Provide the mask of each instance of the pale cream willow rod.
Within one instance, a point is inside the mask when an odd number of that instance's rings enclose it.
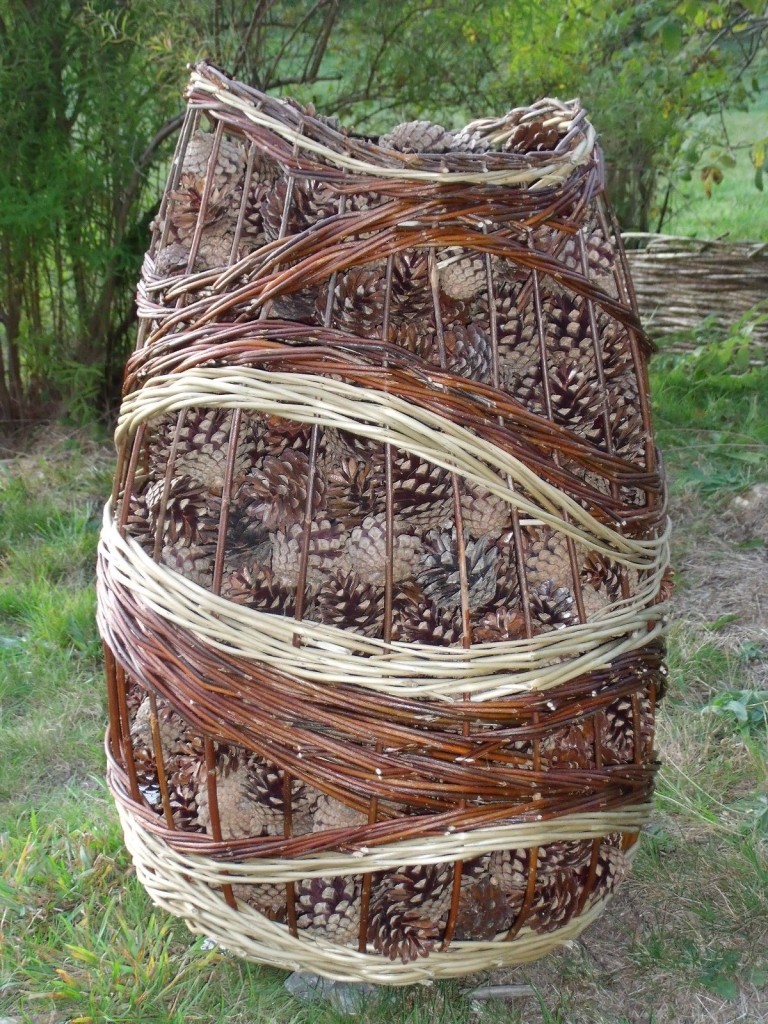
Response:
[[[414,168],[391,167],[369,163],[333,149],[300,133],[276,118],[270,116],[251,102],[215,84],[194,70],[190,80],[190,92],[199,91],[210,95],[226,107],[237,110],[253,123],[270,130],[298,148],[310,152],[335,166],[353,171],[357,174],[384,178],[446,182],[465,182],[504,185],[528,185],[531,191],[558,184],[566,180],[575,168],[588,162],[594,150],[596,135],[591,125],[584,123],[584,137],[571,151],[540,168],[513,168],[502,170],[483,170],[476,172],[418,170]],[[571,127],[564,110],[562,120],[566,128]]]
[[[370,848],[363,845],[349,853],[330,851],[299,857],[254,857],[246,861],[222,861],[197,853],[183,853],[168,846],[159,836],[155,839],[167,852],[167,863],[183,871],[191,871],[202,881],[215,885],[224,881],[236,884],[285,883],[329,875],[363,874],[395,869],[403,864],[422,865],[469,860],[500,849],[526,849],[556,842],[588,841],[618,832],[634,834],[640,831],[650,818],[652,804],[637,804],[609,811],[576,813],[546,820],[499,825],[467,832],[459,831],[394,842]]]
[[[220,871],[207,875],[204,865],[210,858],[175,853],[162,839],[144,830],[138,820],[117,803],[127,846],[133,857],[138,876],[156,904],[185,919],[192,932],[209,935],[231,951],[252,960],[292,970],[306,970],[309,952],[312,972],[344,981],[369,981],[392,985],[424,983],[490,968],[534,960],[576,936],[602,913],[606,899],[600,900],[553,933],[536,933],[525,927],[512,941],[455,942],[437,956],[405,964],[389,962],[379,955],[341,947],[316,935],[293,937],[286,926],[272,922],[241,901],[234,910],[220,897],[220,885],[237,882],[243,871],[232,871],[233,866],[218,865]],[[539,842],[549,842],[556,832],[547,828]],[[335,873],[335,869],[323,867],[320,876]],[[358,859],[349,874],[361,873]],[[629,861],[634,856],[635,846],[625,853]],[[249,873],[248,883],[256,879]]]
[[[451,700],[469,692],[475,700],[491,700],[522,692],[546,691],[587,672],[605,668],[622,653],[641,649],[663,632],[659,607],[621,611],[600,620],[541,635],[531,639],[454,649],[369,639],[336,627],[278,616],[239,606],[213,594],[162,565],[156,564],[135,540],[121,537],[107,506],[101,540],[104,578],[100,590],[99,622],[104,635],[109,635],[109,612],[115,597],[108,585],[110,577],[132,591],[142,603],[167,620],[176,623],[213,648],[287,672],[303,680],[331,685],[351,684],[387,694]],[[302,640],[300,648],[295,645],[296,636]]]
[[[595,551],[638,571],[657,571],[667,552],[669,527],[658,537],[643,540],[626,537],[596,519],[574,500],[540,478],[517,458],[490,443],[480,443],[471,431],[439,415],[413,405],[391,394],[377,392],[319,375],[265,371],[249,367],[204,367],[158,376],[124,399],[115,436],[117,445],[127,441],[141,425],[156,416],[195,407],[231,408],[270,414],[301,422],[348,430],[365,437],[392,444],[487,488],[526,515],[570,536]],[[504,478],[511,478],[537,499],[539,504],[510,488]]]

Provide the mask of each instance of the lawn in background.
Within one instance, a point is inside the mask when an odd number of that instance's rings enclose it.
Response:
[[[708,239],[725,238],[731,241],[768,242],[768,175],[764,175],[764,190],[759,192],[754,183],[755,169],[750,158],[748,146],[757,140],[768,136],[768,81],[762,95],[747,111],[731,111],[724,120],[736,166],[723,168],[723,181],[712,186],[711,197],[706,195],[701,170],[718,157],[710,151],[704,153],[690,180],[676,182],[670,198],[670,213],[662,227],[663,233]],[[702,118],[699,124],[725,138],[720,117]]]

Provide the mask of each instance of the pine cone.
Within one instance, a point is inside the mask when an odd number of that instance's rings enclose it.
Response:
[[[203,748],[201,738],[194,732],[186,721],[161,697],[156,697],[157,721],[162,751],[155,751],[151,722],[151,702],[149,696],[145,696],[141,701],[131,725],[131,742],[135,748],[144,748],[154,757],[159,756],[165,759],[178,755],[199,755]]]
[[[213,187],[223,193],[235,189],[239,184],[245,169],[245,153],[241,142],[222,135],[213,172],[214,176]],[[214,134],[196,130],[190,138],[183,155],[182,175],[188,174],[200,179],[205,179],[208,172],[208,166],[215,138]]]
[[[491,605],[496,609],[513,609],[519,604],[520,594],[520,582],[517,569],[515,551],[512,540],[507,537],[510,531],[506,531],[497,539],[496,548],[499,553],[497,564],[497,577],[496,590]]]
[[[568,366],[578,367],[582,374],[591,382],[597,382],[595,350],[590,317],[587,302],[581,297],[561,296],[559,300],[559,317],[556,323],[552,322],[551,349],[546,355],[551,374],[553,367]]]
[[[526,153],[536,151],[553,151],[559,141],[561,129],[559,125],[546,125],[546,119],[540,118],[526,120],[514,129],[504,145],[504,150],[513,152]]]
[[[523,533],[525,541],[524,557],[526,572],[526,577],[529,587],[535,587],[548,581],[553,583],[556,587],[573,587],[573,581],[567,536],[548,527],[527,527]],[[578,560],[582,549],[576,545],[576,554]]]
[[[281,178],[269,191],[262,207],[262,215],[265,234],[268,240],[292,236],[300,233],[316,223],[335,215],[338,211],[338,198],[327,184],[312,180],[295,179],[290,196],[287,216],[285,212],[288,193],[288,184],[286,178]]]
[[[175,827],[188,831],[203,831],[198,821],[197,798],[198,786],[196,780],[200,770],[200,754],[191,756],[178,755],[170,759],[170,763],[165,768],[166,781],[168,788],[168,798]],[[158,769],[152,752],[146,746],[134,745],[133,756],[139,791],[147,806],[160,818],[166,814],[160,787]]]
[[[526,850],[507,850],[495,851],[491,854],[488,867],[489,875],[507,894],[513,906],[522,901],[527,886],[528,870],[528,854]]]
[[[455,324],[445,331],[443,337],[442,349],[436,336],[430,336],[430,349],[422,348],[423,356],[436,365],[442,366],[443,354],[445,362],[444,369],[470,379],[490,384],[492,376],[492,348],[490,339],[484,330],[473,323],[465,327],[459,324]]]
[[[612,602],[620,600],[622,595],[622,566],[618,563],[610,560],[595,552],[588,552],[580,571],[580,578],[582,589],[582,598],[587,618],[591,618]],[[637,584],[637,578],[631,573],[627,573],[627,581]]]
[[[573,363],[562,365],[549,375],[549,389],[553,420],[589,440],[594,440],[600,435],[596,421],[604,406],[604,400],[599,387],[578,365]]]
[[[307,576],[307,585],[310,590],[316,590],[330,572],[342,566],[347,535],[341,526],[326,519],[311,522]],[[272,553],[271,568],[274,578],[279,585],[286,588],[295,588],[298,584],[304,533],[303,524],[297,523],[285,530],[275,532],[272,537]]]
[[[456,940],[491,940],[511,927],[522,905],[527,885],[527,850],[503,850],[464,863],[462,886],[455,936]]]
[[[589,281],[612,296],[618,295],[614,273],[616,257],[613,245],[605,236],[600,225],[593,221],[581,228],[581,236],[585,239],[584,248],[587,259],[587,274]],[[581,274],[584,273],[581,244],[577,237],[565,235],[557,229],[544,226],[535,230],[532,234],[536,248],[553,256],[564,266]]]
[[[403,321],[415,323],[419,332],[423,332],[434,316],[434,303],[430,285],[428,257],[424,251],[416,249],[397,253],[392,260],[392,278],[390,308],[390,317],[399,322]]]
[[[582,719],[577,722],[547,734],[542,740],[540,750],[542,761],[550,768],[583,770],[593,768],[595,764],[594,747],[594,732],[593,723],[588,719]]]
[[[377,470],[384,465],[385,457],[385,445],[380,442],[349,431],[331,428],[325,431],[326,464],[351,457],[359,461],[370,463],[373,469]]]
[[[376,636],[381,633],[383,618],[384,592],[369,582],[363,582],[359,575],[338,568],[319,587],[313,607],[312,618],[316,620],[341,629],[348,629],[369,636]]]
[[[262,758],[253,755],[247,758],[247,763],[249,770],[249,790],[258,803],[271,811],[278,812],[282,816],[285,810],[284,770]],[[302,783],[293,782],[291,798],[292,810],[303,805],[306,786]],[[305,830],[296,828],[296,821],[292,820],[294,834],[300,834]]]
[[[543,412],[543,376],[537,318],[533,302],[529,302],[521,309],[517,308],[515,296],[506,290],[497,299],[496,303],[498,319],[497,324],[499,335],[499,366],[500,382],[506,391],[533,412],[539,413]]]
[[[471,131],[468,126],[453,134],[451,145],[451,150],[455,152],[483,153],[489,151],[491,147],[488,141],[482,133],[478,131]]]
[[[199,220],[202,218],[203,235],[223,218],[230,220],[232,232],[236,223],[237,211],[233,209],[231,193],[229,189],[212,188],[204,210],[203,201],[205,189],[205,178],[189,173],[183,173],[180,178],[179,186],[169,194],[168,220],[170,225],[169,241],[178,242],[189,248]]]
[[[194,483],[187,477],[174,477],[170,482],[167,498],[164,503],[165,481],[157,481],[149,484],[140,495],[131,495],[130,510],[126,525],[127,533],[137,538],[146,550],[153,551],[158,529],[162,529],[163,543],[171,545],[198,545],[204,547],[215,544],[218,527],[218,517],[213,503],[206,500],[207,496],[204,488]]]
[[[556,869],[538,876],[534,897],[530,912],[526,919],[525,924],[537,932],[547,932],[557,930],[566,924],[578,910],[583,892],[583,882],[579,872],[563,869]]]
[[[174,476],[187,476],[195,484],[205,488],[213,494],[220,494],[223,484],[232,432],[232,411],[225,409],[188,409],[180,430],[173,469]],[[158,479],[164,479],[168,468],[168,460],[176,430],[176,415],[162,418],[152,432],[149,447],[149,473]],[[247,431],[241,431],[235,441],[237,448],[234,464],[234,477],[244,474],[252,465],[252,452],[247,440]]]
[[[472,538],[488,536],[495,537],[508,528],[511,515],[511,508],[510,504],[480,485],[465,483],[463,492],[460,499],[462,512],[462,524]]]
[[[544,583],[540,584],[531,591],[531,611],[533,616],[545,630],[561,628],[576,623],[578,619],[572,592],[566,587],[557,587],[552,580],[548,580]]]
[[[303,520],[306,512],[310,480],[309,475],[309,461],[305,453],[288,449],[279,456],[265,456],[260,470],[253,470],[244,478],[235,495],[235,504],[249,516],[261,522],[267,530],[285,529]],[[313,516],[322,507],[324,498],[324,481],[316,471],[312,480],[312,501],[309,513]]]
[[[157,277],[166,278],[185,272],[189,266],[190,249],[182,243],[172,242],[157,251],[154,262],[154,272]]]
[[[366,824],[368,819],[365,814],[322,792],[315,798],[312,820],[312,833],[331,830],[355,828]]]
[[[242,240],[251,249],[255,249],[263,245],[266,239],[263,218],[263,207],[281,177],[281,167],[266,155],[260,153],[252,143],[249,157],[253,163],[247,196],[243,202],[243,187],[237,189],[237,201],[238,209],[243,206]]]
[[[433,602],[426,599],[417,584],[410,583],[403,587],[393,601],[392,639],[412,643],[418,643],[436,646],[454,646],[461,643],[464,633],[461,610],[457,608],[440,608]]]
[[[380,513],[365,518],[360,526],[354,528],[351,533],[347,550],[347,559],[361,582],[377,587],[385,586],[387,553],[386,516]],[[392,546],[392,580],[396,583],[410,575],[421,547],[421,542],[417,537],[396,531]]]
[[[399,959],[405,964],[423,956],[427,956],[443,932],[451,900],[453,867],[447,864],[418,866],[402,866],[392,873],[379,876],[374,886],[370,907],[368,937],[375,949],[392,960]]]
[[[453,609],[461,607],[461,575],[458,562],[458,551],[455,530],[450,533],[439,533],[435,531],[428,535],[424,553],[421,559],[422,570],[417,574],[416,579],[428,599],[433,601],[441,608]],[[487,538],[473,540],[467,539],[464,550],[466,564],[467,600],[469,609],[474,611],[486,604],[493,598],[496,588],[496,565],[499,555],[494,547],[489,547]]]
[[[169,802],[175,827],[181,830],[199,832],[205,831],[199,820],[197,800],[204,768],[203,742],[201,737],[197,737],[198,748],[194,753],[177,755],[166,768],[167,776]]]
[[[592,905],[599,900],[607,897],[624,878],[628,869],[627,859],[623,851],[618,847],[607,842],[603,842],[600,846],[595,874],[595,881],[588,901]]]
[[[607,388],[605,401],[609,412],[608,417],[614,454],[640,465],[645,464],[645,446],[646,436],[641,415],[632,390],[627,390],[617,383]],[[607,451],[608,443],[603,417],[601,416],[594,421],[596,443]]]
[[[434,343],[434,329],[425,323],[397,322],[389,325],[388,342],[398,346],[413,354],[420,354],[423,349],[429,350]]]
[[[526,636],[525,618],[522,612],[517,609],[500,608],[486,613],[474,628],[473,633],[473,640],[477,643],[490,643],[520,639]]]
[[[213,582],[213,576],[215,549],[213,545],[188,544],[182,540],[172,543],[164,543],[161,549],[159,562],[188,580],[205,589],[210,589]]]
[[[278,583],[270,569],[262,567],[257,561],[245,566],[225,578],[222,587],[222,596],[238,604],[261,611],[291,616],[295,611],[295,590],[286,588]]]
[[[498,935],[509,930],[513,920],[508,897],[497,881],[488,874],[462,886],[455,927],[454,938],[458,941],[491,941]]]
[[[244,559],[251,565],[266,565],[271,555],[271,535],[261,520],[255,517],[251,504],[247,499],[249,490],[239,487],[234,499],[230,503],[227,524],[227,541],[225,559],[225,564],[228,570],[237,570]],[[212,519],[218,523],[220,519],[220,500],[213,498],[208,503],[212,511]]]
[[[326,480],[326,509],[329,517],[340,521],[348,529],[359,526],[365,518],[381,508],[384,497],[384,475],[380,466],[359,460],[350,456],[339,461],[335,459],[326,460],[330,467],[327,471]]]
[[[231,768],[218,766],[216,772],[216,791],[222,838],[226,840],[267,835],[283,835],[282,784],[276,771],[272,771],[271,782],[264,768],[265,762],[254,756],[242,759]],[[198,795],[198,819],[208,834],[212,834],[211,818],[207,784],[203,778]],[[272,792],[276,799],[279,790],[279,804],[263,798],[266,789]]]
[[[238,252],[233,253],[234,237],[234,222],[229,219],[225,221],[219,221],[210,229],[206,231],[201,239],[200,245],[193,268],[195,272],[227,267],[233,263],[238,257]]]
[[[602,760],[604,764],[631,764],[635,757],[635,725],[632,700],[627,696],[620,698],[608,705],[599,718],[599,734]],[[638,737],[643,760],[650,760],[653,755],[652,749],[653,721],[648,697],[643,695],[639,702],[640,735]]]
[[[567,423],[575,417],[575,425],[587,427],[590,407],[601,408],[597,388],[595,349],[588,307],[583,298],[562,293],[549,293],[543,289],[541,308],[547,371],[553,415],[557,422]],[[500,374],[506,390],[533,412],[544,414],[543,370],[539,334],[539,320],[534,299],[530,296],[522,309],[516,309],[510,297],[505,300],[510,305],[499,317]],[[578,385],[584,389],[579,393],[578,418],[572,408],[573,399],[567,396]]]
[[[338,275],[334,284],[332,311],[332,326],[366,338],[382,328],[386,293],[386,277],[381,265],[369,265],[353,268]],[[322,323],[327,306],[331,280],[321,287],[316,304],[316,315]]]
[[[206,198],[206,170],[185,169],[181,174],[177,188],[170,193],[167,215],[167,242],[165,248],[157,254],[155,269],[158,274],[172,273],[182,265],[181,253],[172,257],[180,246],[187,252],[182,264],[187,265],[192,240],[199,223],[201,232],[193,272],[230,264],[233,254],[236,228],[239,215],[243,167],[227,158],[225,166],[217,165],[213,183]],[[222,139],[222,151],[226,141]],[[242,149],[238,148],[241,157]]]
[[[442,126],[426,120],[416,120],[398,124],[388,133],[379,137],[378,144],[381,148],[394,150],[405,153],[442,153],[452,149],[453,135]]]
[[[560,841],[547,844],[539,847],[537,859],[537,874],[545,874],[560,870],[578,870],[589,865],[592,851],[592,844],[588,839],[578,841]]]
[[[362,885],[358,876],[335,876],[304,879],[298,883],[297,927],[341,945],[352,945],[357,943],[359,934]]]
[[[447,526],[453,517],[453,486],[450,472],[414,454],[402,451],[393,460],[392,472],[393,482],[393,508],[399,520],[410,529],[420,531]]]
[[[310,425],[300,423],[277,416],[267,416],[263,417],[253,425],[250,441],[253,446],[254,459],[262,458],[266,455],[280,457],[287,449],[299,452],[308,457],[310,449],[313,429]],[[325,446],[325,432],[321,430],[319,440],[318,451],[323,451]]]
[[[233,885],[232,890],[236,898],[250,905],[269,920],[284,923],[287,915],[286,904],[286,885],[282,883],[265,883],[252,885]]]
[[[635,396],[637,379],[635,373],[631,342],[626,330],[606,315],[598,319],[598,334],[601,344],[601,355],[604,375],[607,382],[616,386],[625,394]]]
[[[486,289],[487,285],[486,262],[483,254],[461,249],[447,249],[438,253],[439,273],[439,281],[441,290],[450,297],[460,300],[470,300]]]

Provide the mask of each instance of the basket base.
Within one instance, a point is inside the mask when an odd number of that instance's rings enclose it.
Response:
[[[238,900],[236,909],[226,904],[219,887],[228,877],[234,884],[241,880],[235,863],[230,870],[207,857],[175,852],[158,836],[149,832],[121,801],[116,802],[127,845],[139,879],[155,905],[184,920],[191,932],[209,937],[225,949],[249,961],[291,971],[310,972],[340,982],[366,982],[390,986],[429,984],[436,980],[464,976],[472,973],[534,961],[575,938],[603,912],[610,896],[601,899],[553,933],[538,933],[524,927],[511,941],[454,941],[445,951],[434,951],[425,959],[409,963],[391,962],[377,953],[363,952],[313,936],[293,936],[287,926],[270,920],[250,906]]]

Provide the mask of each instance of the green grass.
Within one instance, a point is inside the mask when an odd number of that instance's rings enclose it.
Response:
[[[723,180],[712,187],[711,196],[707,196],[701,174],[703,167],[721,162],[720,150],[724,141],[723,127],[719,117],[701,117],[696,124],[696,129],[710,133],[722,143],[714,150],[711,146],[703,152],[697,165],[693,168],[690,180],[676,182],[671,195],[670,214],[661,228],[665,233],[711,239],[723,237],[736,241],[768,241],[768,191],[758,191],[754,184],[755,170],[750,158],[749,146],[768,133],[768,91],[764,89],[762,94],[748,111],[729,111],[725,119],[734,166],[722,166]]]
[[[705,326],[701,334],[708,339],[691,356],[682,357],[658,356],[652,368],[652,392],[658,442],[673,473],[674,487],[679,490],[692,487],[705,497],[719,495],[746,488],[755,481],[766,478],[768,461],[768,365],[749,364],[750,338],[746,331],[733,333],[729,338],[718,338]]]
[[[107,484],[106,460],[102,457],[103,472],[89,464],[87,453],[77,447],[65,450],[44,463],[31,459],[24,461],[21,474],[0,479],[0,706],[4,756],[0,762],[0,799],[48,799],[53,784],[77,777],[80,769],[93,764],[94,731],[103,719],[100,646],[94,630],[95,595],[92,584],[99,522],[92,494]]]
[[[670,687],[657,727],[661,759],[656,815],[633,872],[605,916],[579,941],[533,965],[427,988],[382,991],[366,1001],[357,1018],[375,1024],[481,1024],[485,1022],[583,1024],[723,1020],[740,1005],[758,1021],[768,1001],[768,960],[761,923],[768,919],[768,734],[759,701],[768,653],[739,612],[725,614],[715,605],[696,621],[684,612],[701,603],[693,555],[708,542],[735,490],[768,477],[766,373],[743,365],[736,344],[684,358],[659,357],[652,374],[656,421],[675,493],[682,611],[669,640]],[[7,462],[0,483],[0,915],[0,1014],[30,1022],[196,1022],[322,1024],[350,1019],[328,1003],[293,999],[282,987],[286,973],[241,962],[219,949],[209,950],[180,923],[152,907],[132,870],[103,778],[102,732],[105,718],[101,656],[93,621],[93,566],[100,500],[109,490],[111,459],[108,447],[59,439],[46,454]],[[466,990],[488,980],[533,986],[533,995],[510,1002],[471,1004]],[[743,700],[747,721],[730,704]]]

